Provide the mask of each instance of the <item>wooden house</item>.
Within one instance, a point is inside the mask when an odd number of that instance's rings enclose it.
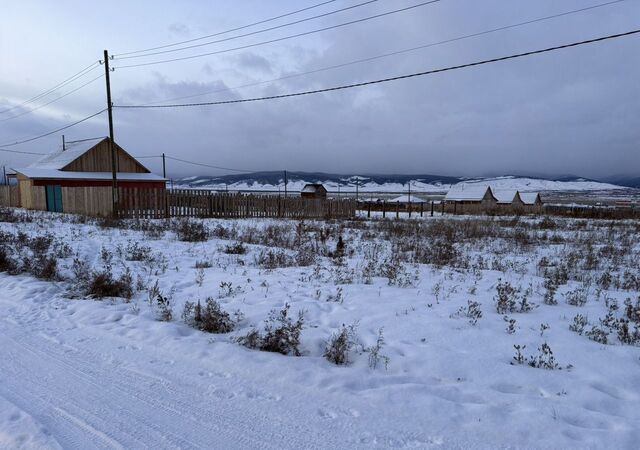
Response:
[[[497,200],[497,213],[502,214],[521,214],[525,212],[524,205],[519,192],[516,190],[492,190]]]
[[[301,192],[301,197],[306,198],[323,199],[327,199],[327,190],[322,184],[316,183],[311,184],[306,184],[303,188]]]
[[[112,157],[109,137],[72,142],[63,149],[45,156],[35,163],[23,168],[14,168],[15,174],[19,188],[20,204],[23,208],[59,212],[67,212],[94,215],[108,215],[112,213]],[[116,155],[117,183],[119,188],[165,189],[166,185],[165,179],[153,173],[118,145],[114,143]]]
[[[481,214],[489,212],[496,212],[498,201],[490,187],[486,185],[467,183],[461,183],[452,187],[447,193],[443,201],[444,201],[445,212],[457,214]]]
[[[539,214],[543,212],[544,205],[542,200],[540,194],[535,192],[529,192],[525,193],[519,193],[522,200],[525,213],[534,214]]]

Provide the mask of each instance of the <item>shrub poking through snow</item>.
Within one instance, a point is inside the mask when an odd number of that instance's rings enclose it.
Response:
[[[159,293],[156,299],[157,307],[157,320],[167,322],[171,321],[173,318],[173,312],[170,300],[168,296],[164,296]]]
[[[191,242],[200,242],[207,241],[209,236],[209,232],[203,223],[190,220],[180,220],[175,223],[174,231],[180,241]]]
[[[573,319],[572,323],[569,327],[570,331],[572,331],[580,335],[582,335],[584,331],[584,330],[588,323],[588,319],[584,316],[580,314],[577,314]]]
[[[587,303],[588,299],[588,291],[585,287],[582,287],[569,291],[564,294],[567,304],[574,306],[579,306],[579,307],[583,306]]]
[[[238,341],[241,345],[251,348],[263,351],[280,353],[284,355],[292,354],[297,357],[301,355],[299,348],[300,344],[300,335],[304,325],[304,315],[303,310],[299,312],[297,320],[294,321],[290,316],[289,312],[290,308],[290,304],[285,304],[284,308],[280,311],[272,310],[265,324],[263,333],[253,328],[248,334],[239,338]]]
[[[482,312],[480,308],[481,304],[475,301],[468,300],[467,307],[460,307],[457,312],[451,315],[451,317],[464,317],[468,318],[470,324],[475,326],[480,318],[482,318]]]
[[[496,309],[499,314],[503,314],[517,312],[517,303],[519,290],[513,286],[508,282],[502,282],[499,278],[496,288],[497,294],[494,298],[496,305]]]
[[[624,303],[625,305],[625,316],[631,321],[640,324],[640,298],[639,296],[634,305],[630,298],[627,298]]]
[[[526,358],[523,352],[527,345],[514,345],[516,352],[511,363],[513,365],[517,364],[520,365],[526,364],[531,367],[536,368],[540,368],[549,370],[562,369],[557,362],[550,347],[546,341],[538,348],[538,355],[532,355]],[[571,368],[573,366],[569,365],[567,369]]]
[[[503,320],[508,323],[506,330],[507,334],[514,334],[516,330],[515,326],[516,324],[516,320],[507,316],[503,316]]]
[[[329,361],[337,365],[345,365],[349,364],[349,353],[356,344],[356,335],[357,323],[347,326],[343,325],[338,333],[334,333],[328,341],[327,341],[323,357]]]
[[[229,245],[225,247],[224,251],[226,254],[243,255],[247,252],[247,247],[241,242],[236,242],[236,243]]]
[[[390,361],[389,357],[381,353],[382,349],[385,344],[383,333],[383,329],[381,327],[378,332],[378,336],[376,342],[376,344],[367,348],[366,351],[369,355],[368,360],[370,368],[375,370],[379,365],[380,363],[384,363],[385,370],[388,369],[388,365]]]
[[[201,331],[218,334],[232,332],[236,325],[236,321],[231,318],[230,314],[223,310],[217,301],[210,297],[206,299],[204,307],[202,306],[200,300],[196,303],[187,301],[185,304],[182,317],[186,324]]]
[[[585,335],[590,339],[601,344],[608,344],[608,334],[605,330],[594,325],[589,331],[585,332]]]
[[[556,361],[552,351],[549,345],[545,341],[538,349],[539,353],[536,357],[532,355],[529,359],[528,365],[535,368],[541,368],[551,370],[560,368]]]

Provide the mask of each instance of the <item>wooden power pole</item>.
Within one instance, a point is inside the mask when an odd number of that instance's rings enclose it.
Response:
[[[110,80],[109,57],[107,50],[104,50],[105,77],[106,81],[107,106],[109,127],[110,147],[112,170],[112,201],[113,215],[116,216],[118,212],[118,199],[117,176],[116,147],[115,149],[113,123],[112,106]]]

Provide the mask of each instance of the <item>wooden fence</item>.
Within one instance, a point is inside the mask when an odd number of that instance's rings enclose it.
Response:
[[[11,207],[21,207],[19,187],[17,186],[0,185],[0,206]]]
[[[121,218],[209,217],[227,218],[270,217],[303,219],[308,218],[349,218],[355,216],[356,202],[351,199],[306,199],[299,197],[283,197],[271,195],[250,195],[219,193],[203,190],[176,190],[119,188],[120,204],[118,214]]]

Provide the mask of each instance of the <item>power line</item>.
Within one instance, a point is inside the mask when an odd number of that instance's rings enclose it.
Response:
[[[32,113],[64,98],[91,84],[104,76],[102,73],[101,75],[64,94],[60,96],[55,98],[48,102],[31,109],[10,117],[2,119],[0,119],[0,122],[4,122],[10,120]]]
[[[0,144],[0,147],[9,147],[26,143],[34,141],[38,139],[43,138],[72,127],[88,120],[101,114],[106,111],[106,108],[91,115],[65,126],[49,132],[33,137],[13,142],[12,143]]]
[[[219,89],[202,93],[151,102],[143,105],[154,105],[159,103],[175,101],[207,95],[231,91],[270,83],[326,71],[398,55],[463,40],[493,33],[549,20],[556,18],[578,13],[583,12],[626,1],[627,0],[616,0],[608,2],[555,14],[495,28],[444,40],[378,55],[338,64],[324,67],[308,71],[295,73],[267,80],[245,84],[233,87]]]
[[[165,155],[166,158],[172,160],[193,165],[211,168],[236,172],[245,173],[251,173],[255,171],[230,168],[207,164],[195,162],[174,157]]]
[[[0,151],[3,152],[14,153],[18,154],[35,155],[46,155],[43,153],[31,152],[25,151],[21,151],[6,149],[0,148]]]
[[[89,73],[94,70],[101,64],[97,61],[86,67],[72,76],[68,78],[51,88],[31,98],[19,104],[4,110],[0,112],[0,114],[3,114],[31,103],[41,98],[62,87],[63,87]]]
[[[411,78],[477,66],[534,55],[540,54],[573,47],[604,41],[640,33],[640,29],[630,31],[571,43],[522,53],[489,59],[437,69],[375,80],[351,84],[294,93],[244,99],[210,102],[181,104],[159,105],[115,105],[114,107],[125,109],[144,109],[171,108],[205,106],[253,102],[286,98],[342,90]]]
[[[335,2],[337,0],[330,0],[301,9],[252,23],[224,31],[204,36],[183,41],[150,48],[113,55],[116,57],[121,57],[134,54],[147,52],[171,47],[198,41],[213,37],[248,28],[258,25],[266,23],[313,9]]]
[[[154,52],[137,55],[123,56],[115,59],[123,60],[126,59],[147,57],[156,55],[176,52],[210,45],[242,38],[259,34],[283,28],[336,14],[374,3],[380,0],[367,0],[367,1],[321,14],[278,25],[267,28],[246,33],[225,38],[187,46],[173,49],[156,51]]]
[[[117,69],[131,68],[148,66],[186,60],[236,51],[245,49],[283,41],[299,37],[310,35],[355,24],[411,10],[431,4],[440,2],[442,0],[430,0],[403,8],[397,9],[374,15],[318,29],[260,42],[237,47],[199,54],[169,59],[135,64],[125,65],[114,67]]]

